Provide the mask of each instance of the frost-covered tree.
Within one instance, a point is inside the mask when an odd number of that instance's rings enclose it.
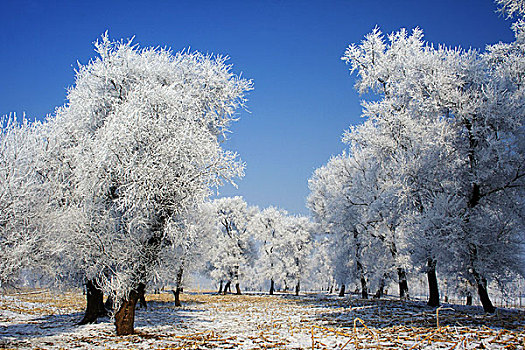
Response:
[[[254,221],[253,226],[257,238],[260,242],[259,255],[256,265],[256,271],[258,278],[264,282],[270,281],[269,295],[273,295],[275,290],[275,283],[284,283],[286,280],[286,267],[283,260],[283,254],[285,250],[287,232],[285,221],[288,214],[285,210],[269,207],[260,212]]]
[[[489,46],[486,53],[441,47],[437,49],[423,42],[421,30],[417,29],[410,35],[404,30],[391,34],[386,42],[380,30],[376,29],[359,45],[350,45],[343,58],[358,75],[357,89],[361,92],[374,91],[380,99],[364,104],[365,115],[370,119],[350,138],[362,148],[372,148],[376,154],[383,154],[380,164],[392,173],[398,202],[405,213],[406,230],[411,231],[413,255],[416,264],[425,264],[431,290],[430,305],[437,305],[439,301],[435,271],[439,262],[447,262],[442,270],[467,278],[476,286],[481,301],[486,311],[490,312],[494,310],[487,293],[487,279],[496,279],[522,272],[522,267],[518,266],[519,242],[523,237],[524,144],[523,125],[525,103],[521,79],[524,66],[522,26],[514,25],[516,32],[516,42]]]
[[[53,263],[62,248],[60,243],[51,239],[46,233],[51,218],[49,211],[51,204],[49,200],[49,188],[41,171],[42,165],[42,156],[46,148],[46,143],[42,133],[42,126],[39,122],[30,123],[25,117],[21,122],[17,122],[15,115],[1,119],[0,124],[0,287],[16,283],[17,278],[22,270],[39,270],[46,274],[54,276]]]
[[[407,291],[404,267],[401,263],[401,257],[399,237],[395,230],[397,223],[397,216],[392,204],[389,178],[384,173],[375,156],[366,150],[353,147],[348,154],[344,153],[331,159],[326,166],[317,169],[309,182],[311,192],[308,198],[308,205],[316,220],[334,237],[334,264],[338,282],[341,284],[343,295],[346,279],[360,281],[362,298],[368,297],[369,283],[375,284],[381,296],[385,284],[397,270],[400,284],[400,293],[403,298]]]
[[[242,165],[235,154],[222,149],[221,142],[230,123],[235,120],[234,111],[244,103],[244,93],[251,89],[251,82],[234,76],[225,58],[186,52],[174,54],[169,50],[154,48],[140,49],[129,42],[112,42],[105,36],[95,44],[98,57],[78,69],[74,86],[68,92],[68,103],[59,109],[50,122],[55,142],[62,151],[68,181],[74,184],[71,201],[85,219],[85,225],[77,228],[73,243],[99,236],[85,250],[75,251],[76,244],[72,246],[72,254],[78,254],[79,266],[89,280],[94,278],[104,292],[111,294],[116,302],[115,320],[118,334],[133,333],[134,307],[141,293],[160,266],[162,252],[180,239],[185,230],[168,230],[169,226],[184,214],[186,210],[204,201],[210,193],[211,188],[242,174]],[[100,243],[99,251],[93,251],[91,247]]]
[[[308,260],[312,252],[313,244],[312,238],[315,227],[308,217],[302,216],[293,216],[291,215],[285,218],[285,232],[284,243],[281,252],[281,257],[285,271],[285,281],[290,280],[295,283],[295,294],[298,295],[300,291],[300,287],[301,279],[305,273]]]
[[[242,197],[237,196],[216,199],[208,204],[212,213],[214,223],[213,230],[209,235],[212,243],[209,249],[208,256],[209,273],[212,278],[221,284],[225,283],[223,291],[226,295],[227,290],[231,290],[231,284],[234,283],[236,290],[236,294],[241,294],[240,281],[254,261],[256,257],[256,251],[254,238],[250,229],[254,218],[257,213],[257,208],[253,207],[249,207]]]

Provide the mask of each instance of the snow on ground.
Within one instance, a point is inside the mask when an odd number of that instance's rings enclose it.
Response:
[[[75,324],[81,319],[85,301],[81,293],[52,294],[43,292],[0,296],[0,348],[43,349],[329,349],[401,349],[525,349],[525,312],[516,310],[499,309],[495,315],[484,315],[480,307],[470,307],[445,305],[439,310],[427,307],[421,302],[402,302],[394,300],[362,300],[322,295],[293,296],[289,295],[268,296],[264,295],[221,296],[209,294],[183,294],[183,308],[174,307],[171,294],[148,295],[148,309],[137,309],[135,326],[137,335],[117,337],[111,319],[105,318],[96,324],[80,326]]]

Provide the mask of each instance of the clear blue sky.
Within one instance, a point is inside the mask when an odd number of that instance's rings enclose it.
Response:
[[[263,207],[275,205],[295,213],[306,214],[305,199],[308,194],[307,180],[316,168],[326,163],[330,156],[340,153],[344,147],[340,140],[343,132],[350,125],[360,122],[360,98],[353,89],[354,79],[340,58],[348,44],[358,42],[377,25],[387,34],[403,27],[411,29],[419,25],[424,31],[426,40],[434,43],[483,49],[486,44],[512,40],[511,22],[495,13],[496,5],[490,0],[402,0],[290,1],[286,0],[202,1],[84,1],[80,0],[58,1],[0,0],[0,115],[25,113],[31,118],[42,118],[65,102],[66,88],[73,84],[76,62],[86,63],[94,55],[92,43],[107,29],[113,40],[135,36],[135,42],[143,46],[167,46],[176,51],[189,47],[198,51],[230,55],[235,72],[254,80],[255,90],[250,93],[248,105],[250,113],[242,112],[226,147],[238,151],[247,165],[245,178],[239,182],[239,189],[228,187],[221,190],[221,195],[243,195],[248,202]]]

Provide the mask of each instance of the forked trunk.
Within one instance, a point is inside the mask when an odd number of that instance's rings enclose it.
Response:
[[[270,288],[269,295],[273,295],[274,293],[274,281],[275,280],[271,279],[271,284]]]
[[[406,275],[406,271],[402,268],[397,268],[399,284],[399,295],[401,300],[409,299],[408,287]]]
[[[85,313],[83,319],[78,323],[81,325],[97,322],[98,317],[102,317],[107,316],[107,312],[104,306],[103,297],[103,292],[95,279],[86,281],[86,299],[87,301]]]
[[[228,281],[225,286],[224,289],[223,293],[225,296],[228,292],[229,290],[231,293],[231,281]]]
[[[117,336],[130,335],[134,333],[134,326],[135,308],[140,296],[140,291],[132,290],[129,294],[127,298],[121,301],[120,306],[118,310],[115,314],[115,318],[116,332]]]
[[[300,291],[300,281],[297,281],[296,287],[295,290],[295,295],[298,296]]]
[[[439,296],[439,292],[436,271],[436,261],[432,259],[427,259],[427,275],[429,291],[429,299],[427,305],[432,307],[436,307],[440,305]]]
[[[345,284],[342,284],[340,290],[339,295],[340,297],[344,297],[345,293]]]
[[[239,283],[237,282],[235,285],[236,290],[236,294],[239,295],[243,294],[241,292],[241,291]]]

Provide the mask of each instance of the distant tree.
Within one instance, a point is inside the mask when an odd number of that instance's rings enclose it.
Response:
[[[233,281],[236,289],[236,294],[241,294],[240,285],[240,280],[248,268],[254,263],[256,256],[255,243],[250,226],[258,210],[254,207],[249,207],[242,197],[228,197],[216,199],[208,204],[212,213],[214,223],[213,232],[209,234],[212,244],[209,250],[208,257],[209,261],[210,275],[218,281],[225,281],[224,294]]]

